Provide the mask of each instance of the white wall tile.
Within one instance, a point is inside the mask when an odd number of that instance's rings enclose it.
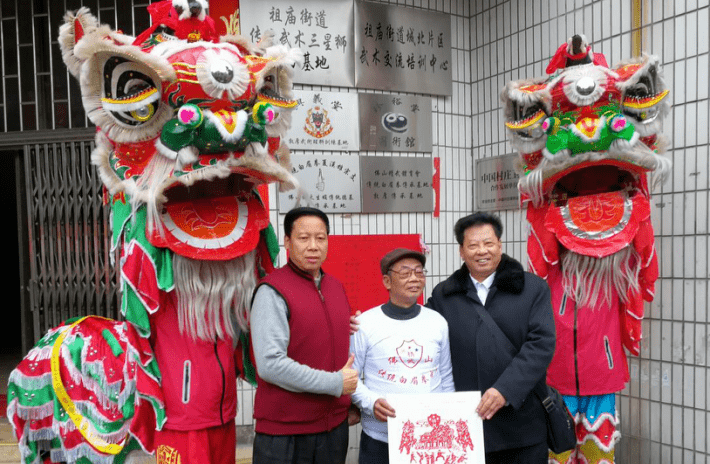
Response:
[[[661,443],[666,444],[670,444],[672,439],[672,432],[673,424],[671,420],[672,416],[672,410],[670,404],[661,404]],[[670,460],[660,462],[671,462]],[[654,426],[652,423],[652,428]]]
[[[672,302],[672,317],[673,321],[679,321],[683,320],[683,316],[684,314],[683,310],[682,297],[681,297],[683,289],[683,280],[679,278],[673,278],[672,280],[673,292],[674,298]],[[673,240],[682,243],[682,237],[673,237]],[[680,247],[681,245],[677,245]]]
[[[707,400],[706,379],[706,373],[707,369],[703,367],[694,367],[695,373],[693,386],[695,390],[694,399],[695,403],[695,407],[702,410],[707,408],[706,398]],[[703,337],[706,335],[703,331]],[[702,451],[705,451],[704,447]]]
[[[675,447],[680,447],[684,444],[682,443],[684,421],[683,412],[681,407],[677,406],[672,406],[672,422],[673,426],[672,437],[672,445]],[[677,448],[673,449],[675,462],[683,462],[681,449]]]
[[[657,442],[651,442],[648,447],[642,447],[641,449],[640,458],[639,462],[648,462],[652,464],[661,464],[669,461],[663,461],[663,458],[661,448],[661,444]]]
[[[683,400],[682,402],[683,406],[687,407],[686,411],[693,411],[689,408],[695,408],[695,400],[694,396],[695,391],[694,386],[695,368],[692,366],[679,366],[683,372]],[[688,431],[692,430],[692,424],[691,426]],[[688,433],[691,437],[692,439],[692,434]]]
[[[641,359],[639,363],[639,398],[651,398],[650,391],[651,393],[651,385],[650,381],[651,369],[651,362],[645,359]]]
[[[653,0],[644,17],[649,23],[643,30],[646,50],[660,55],[675,107],[663,126],[670,139],[675,165],[671,178],[661,191],[675,194],[654,194],[652,216],[658,236],[657,245],[662,279],[657,284],[657,300],[648,306],[642,355],[662,362],[641,360],[638,386],[628,388],[628,393],[650,399],[640,406],[643,411],[662,408],[663,414],[646,414],[646,426],[630,426],[624,430],[640,431],[642,440],[660,440],[661,420],[668,428],[662,442],[676,445],[676,456],[672,448],[649,442],[639,448],[650,460],[640,462],[667,462],[692,456],[697,461],[706,450],[697,433],[680,433],[671,441],[672,431],[689,427],[687,408],[704,408],[707,396],[706,386],[708,350],[707,313],[710,251],[708,247],[708,134],[710,130],[708,95],[708,19],[707,0],[701,2],[702,11],[694,12],[693,1],[675,9],[673,2]],[[629,57],[631,52],[630,1],[621,7],[613,0],[544,2],[519,0],[506,2],[484,14],[474,16],[470,23],[485,26],[485,31],[473,31],[472,60],[477,63],[474,82],[470,87],[473,114],[471,139],[473,159],[512,151],[498,123],[500,117],[497,96],[501,82],[540,75],[553,51],[573,33],[583,32],[592,40],[595,51],[605,53],[610,64]],[[525,234],[515,221],[525,223],[520,214],[505,212],[502,216],[508,230],[506,252],[524,255]],[[630,403],[622,407],[622,413],[633,409]],[[664,374],[672,385],[663,387]],[[661,391],[668,404],[660,405]],[[697,428],[698,420],[693,412],[693,426]],[[471,182],[465,187],[472,190],[475,184]]]
[[[708,9],[706,8],[699,12],[698,18],[700,21],[697,28],[697,37],[696,39],[698,48],[697,49],[697,53],[701,54],[704,53],[708,53],[710,47],[708,35]],[[691,37],[690,40],[694,40]]]

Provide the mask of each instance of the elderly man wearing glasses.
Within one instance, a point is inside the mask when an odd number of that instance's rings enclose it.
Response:
[[[351,349],[355,357],[353,368],[363,374],[352,397],[353,402],[361,409],[363,431],[361,436],[359,464],[375,464],[388,463],[387,418],[395,416],[395,411],[383,397],[388,393],[425,393],[454,391],[449,343],[448,325],[442,316],[430,309],[416,303],[422,293],[426,272],[424,268],[426,258],[421,252],[398,247],[384,256],[380,263],[383,283],[389,293],[389,301],[360,315],[358,329],[351,337]]]

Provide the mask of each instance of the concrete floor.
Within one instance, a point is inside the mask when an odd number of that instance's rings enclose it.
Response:
[[[21,458],[18,446],[11,426],[6,417],[0,417],[0,464],[10,463],[15,464],[19,463]],[[8,376],[12,370],[21,361],[21,354],[0,356],[0,394],[7,395]],[[252,447],[250,443],[243,446],[238,446],[236,450],[236,464],[251,464]],[[131,456],[132,460],[132,464],[154,464],[155,460],[153,457],[144,453],[135,453]]]
[[[17,464],[21,458],[17,442],[7,418],[0,418],[0,464]],[[235,464],[251,464],[251,460],[252,451],[251,444],[244,446],[238,446],[236,450],[236,459]],[[155,464],[155,460],[152,456],[141,453],[134,453],[131,457],[131,464]]]
[[[5,416],[0,419],[0,464],[17,464],[21,458],[18,446],[11,426]],[[251,443],[236,447],[236,459],[235,464],[252,464],[252,448]],[[352,446],[360,441],[356,438],[356,427],[351,427],[350,432],[350,447],[346,461],[346,464],[356,464],[358,459],[358,449]],[[130,455],[127,464],[155,464],[156,460],[152,456],[141,453],[135,453]],[[357,427],[358,432],[359,434],[359,427]]]
[[[6,417],[0,417],[0,464],[17,464],[21,458],[17,444],[12,428]],[[10,355],[0,356],[0,394],[7,395],[7,390],[8,378],[11,371],[21,361],[21,355]],[[350,447],[346,463],[351,464],[357,463],[360,427],[350,427]],[[252,446],[250,442],[242,445],[238,445],[236,449],[236,459],[235,464],[251,464]],[[152,456],[141,453],[131,455],[132,461],[128,464],[155,464],[155,460]],[[249,442],[252,437],[245,430],[241,430],[238,426],[238,436],[244,441],[244,437],[248,437]]]
[[[15,464],[20,462],[20,455],[18,446],[11,427],[6,417],[4,417],[0,419],[0,463],[11,463]]]

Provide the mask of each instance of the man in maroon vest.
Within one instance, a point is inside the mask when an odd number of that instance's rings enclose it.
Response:
[[[254,408],[256,421],[253,454],[253,464],[341,464],[345,462],[348,445],[348,411],[351,396],[357,385],[357,373],[352,367],[353,357],[348,355],[350,307],[342,284],[332,276],[324,273],[320,266],[327,257],[329,225],[328,217],[319,209],[304,207],[290,210],[284,218],[284,244],[289,254],[289,262],[262,280],[257,288],[252,305],[251,330],[258,380]]]

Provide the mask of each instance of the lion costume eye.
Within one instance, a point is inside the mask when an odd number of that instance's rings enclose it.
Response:
[[[638,128],[644,133],[661,129],[645,129],[641,126],[646,126],[653,125],[659,116],[666,110],[668,104],[665,99],[669,92],[665,87],[655,65],[651,65],[640,69],[637,73],[633,82],[629,85],[622,86],[623,90],[623,113],[634,121]]]
[[[160,93],[151,78],[137,69],[135,63],[119,57],[113,57],[104,63],[104,95],[101,99],[103,108],[107,111],[120,123],[130,126],[138,126],[147,122],[155,115],[160,97]]]
[[[205,92],[212,97],[218,99],[222,99],[225,92],[227,93],[227,98],[231,100],[236,100],[246,91],[249,80],[249,73],[245,64],[240,61],[238,56],[231,52],[225,50],[213,49],[208,49],[197,60],[196,73],[201,86]]]
[[[142,122],[148,121],[155,113],[154,105],[147,105],[142,107],[137,110],[131,111],[130,114],[135,120]]]

